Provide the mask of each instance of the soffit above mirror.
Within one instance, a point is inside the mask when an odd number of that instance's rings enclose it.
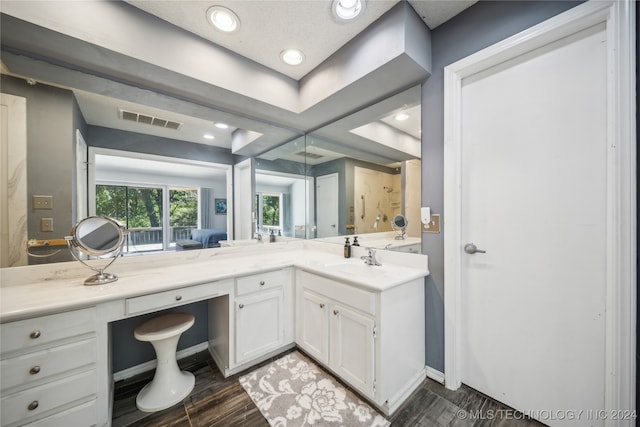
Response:
[[[127,93],[114,94],[110,85],[93,87],[85,83],[90,78],[107,80],[138,92],[157,94],[302,133],[339,116],[385,97],[407,84],[423,81],[429,74],[430,60],[429,32],[407,3],[399,3],[301,80],[297,82],[241,56],[185,32],[126,3],[108,2],[46,2],[36,11],[20,2],[3,2],[2,27],[3,61],[12,73],[43,81],[135,102]],[[285,139],[264,139],[241,138],[231,143],[234,154],[249,156],[256,155],[282,143]],[[49,78],[48,68],[67,69],[78,78],[59,77],[58,81]],[[33,70],[33,64],[39,62],[42,70]],[[264,133],[246,126],[236,126],[256,132]]]
[[[169,1],[125,0],[130,4],[178,27],[195,34],[289,77],[298,80],[310,72],[363,30],[379,18],[401,0],[383,0],[367,1],[361,14],[351,22],[339,21],[332,13],[330,1],[311,0],[299,1],[276,0],[268,1],[244,0],[219,0],[214,3],[232,10],[240,20],[240,28],[232,34],[226,34],[216,30],[205,18],[210,3],[201,1]],[[475,0],[439,1],[409,0],[409,4],[413,7],[431,30],[437,27],[476,2]],[[280,60],[280,51],[293,46],[304,53],[305,59],[301,65],[288,66]]]

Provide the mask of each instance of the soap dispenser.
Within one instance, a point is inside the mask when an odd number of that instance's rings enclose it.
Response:
[[[358,241],[358,237],[356,236],[354,236],[354,240],[352,246],[360,246],[359,242]]]
[[[276,241],[276,236],[273,229],[272,229],[270,233],[269,240],[270,243],[272,243]]]
[[[347,237],[345,242],[344,249],[344,258],[351,258],[351,245],[348,237]]]

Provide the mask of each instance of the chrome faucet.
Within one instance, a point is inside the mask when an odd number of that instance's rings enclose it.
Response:
[[[361,256],[361,259],[365,261],[365,264],[375,266],[381,266],[381,263],[376,259],[375,254],[375,250],[372,248],[367,248],[368,252],[368,256]]]

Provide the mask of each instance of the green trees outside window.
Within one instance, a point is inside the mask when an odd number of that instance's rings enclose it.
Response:
[[[264,194],[263,197],[263,225],[268,226],[280,226],[280,195],[268,195]]]
[[[198,222],[198,189],[177,189],[108,185],[96,185],[96,214],[106,216],[114,219],[121,223],[129,232],[125,252],[135,252],[167,249],[175,244],[175,240],[188,239],[191,229],[197,228]],[[164,220],[164,203],[168,203],[168,224]],[[168,200],[165,202],[165,193],[168,193]],[[164,233],[165,228],[171,233]]]

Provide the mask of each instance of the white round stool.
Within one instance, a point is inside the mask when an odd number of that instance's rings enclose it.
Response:
[[[144,386],[137,396],[136,401],[137,408],[144,412],[154,412],[168,408],[178,403],[190,394],[194,386],[195,380],[194,375],[190,372],[180,370],[177,363],[176,356],[177,343],[182,333],[187,330],[193,325],[195,320],[193,315],[181,313],[172,313],[153,318],[139,325],[134,331],[134,335],[137,340],[150,342],[155,349],[157,360],[157,367],[152,381]]]

